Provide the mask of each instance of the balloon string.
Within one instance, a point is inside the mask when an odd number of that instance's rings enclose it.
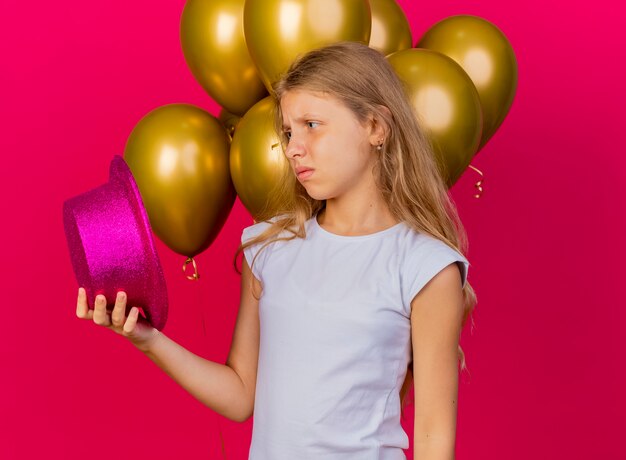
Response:
[[[227,132],[229,137],[231,141],[231,143],[234,135],[235,130],[235,126],[231,125],[227,128]]]
[[[476,182],[474,186],[478,191],[479,192],[473,196],[476,198],[480,198],[482,194],[483,190],[482,184],[484,180],[484,174],[479,170],[470,164],[469,167],[476,171],[481,177],[481,179]]]
[[[202,328],[202,333],[204,338],[206,339],[206,328],[204,314],[202,308],[200,308],[202,297],[200,288],[198,289],[197,302],[198,309],[200,313]],[[227,460],[226,453],[224,438],[222,434],[220,423],[220,416],[216,413],[216,419],[218,427],[218,433],[220,441],[221,452],[224,460]],[[193,264],[195,272],[193,276],[187,276],[188,279],[193,280],[198,280],[199,276],[197,272],[197,267],[195,262],[193,258],[188,258],[185,262],[183,268],[183,272],[185,272],[185,268],[189,263]]]
[[[200,276],[199,276],[196,263],[193,257],[188,257],[190,258],[187,258],[182,268],[184,274],[186,275],[187,279],[192,280],[192,281],[199,280]],[[194,273],[190,276],[186,274],[186,268],[189,263],[192,263],[194,269]]]
[[[221,430],[219,419],[219,415],[217,415],[218,431],[220,439],[220,442],[222,455],[224,459],[225,460],[227,459],[226,455],[225,444],[223,436]]]

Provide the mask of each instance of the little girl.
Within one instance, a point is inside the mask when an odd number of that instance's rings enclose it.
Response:
[[[459,345],[460,331],[477,301],[467,279],[469,263],[462,253],[467,243],[462,225],[439,172],[431,148],[395,72],[379,52],[359,43],[344,42],[311,51],[295,62],[275,86],[276,124],[290,168],[274,191],[259,222],[244,229],[238,253],[243,250],[241,301],[229,355],[225,365],[208,361],[188,351],[146,323],[133,306],[126,317],[126,295],[121,291],[110,314],[106,309],[106,299],[98,295],[94,311],[88,309],[84,288],[79,288],[77,315],[122,334],[196,398],[227,418],[241,422],[254,415],[250,460],[334,459],[339,460],[402,460],[410,442],[400,423],[402,406],[413,375],[415,411],[413,440],[415,459],[453,459],[455,448],[459,358],[464,367],[464,355]]]

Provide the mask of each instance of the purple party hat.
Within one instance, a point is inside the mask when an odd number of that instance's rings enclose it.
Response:
[[[93,308],[96,295],[102,294],[107,298],[108,308],[112,308],[118,291],[127,292],[127,305],[141,307],[147,319],[158,331],[165,326],[168,310],[168,300],[165,280],[155,246],[148,217],[137,185],[128,166],[121,156],[115,155],[110,165],[109,182],[64,202],[63,209],[64,227],[74,272],[79,285],[85,288],[89,307]]]

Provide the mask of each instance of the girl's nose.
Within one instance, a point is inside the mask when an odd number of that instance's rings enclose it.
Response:
[[[305,153],[305,149],[303,143],[299,140],[293,137],[293,134],[285,150],[286,157],[290,159],[296,156],[301,156]]]

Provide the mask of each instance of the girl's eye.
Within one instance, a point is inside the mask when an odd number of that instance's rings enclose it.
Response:
[[[284,135],[288,141],[291,137],[291,132],[287,131],[286,132],[285,130]]]
[[[316,126],[310,126],[313,125],[318,125],[319,123],[314,121],[311,121],[307,122],[307,125],[309,125],[309,127],[313,128]]]

